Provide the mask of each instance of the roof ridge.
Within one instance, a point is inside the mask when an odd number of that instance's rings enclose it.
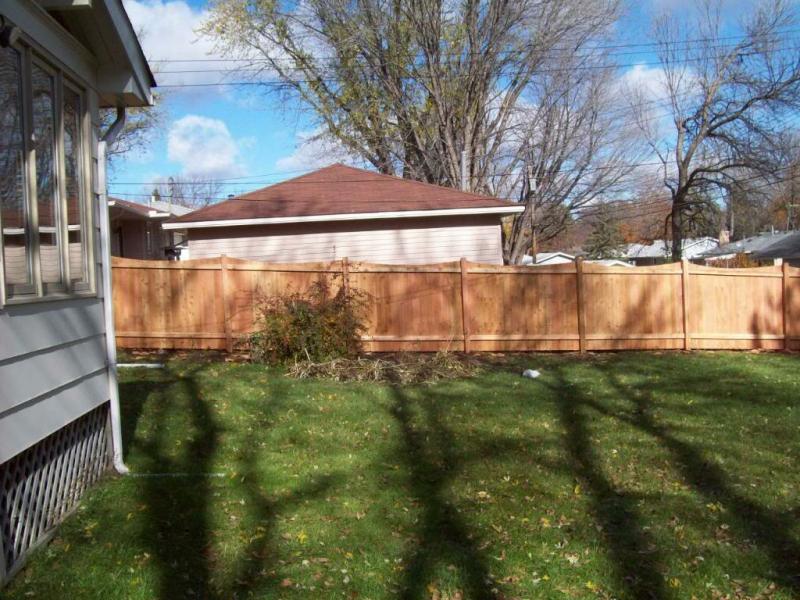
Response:
[[[272,183],[266,186],[240,194],[234,196],[223,201],[236,200],[236,199],[247,200],[251,200],[243,197],[245,196],[259,192],[298,180],[313,174],[328,170],[338,165],[345,166],[341,163],[335,163],[318,169],[310,170],[308,172],[277,182]]]
[[[247,198],[246,196],[260,192],[291,182],[321,171],[327,170],[340,163],[335,163],[300,175],[253,190],[227,198],[217,203],[213,203],[191,212],[194,215],[201,214],[211,208],[221,206],[235,201],[244,202],[263,201],[256,198]]]
[[[467,192],[454,188],[418,180],[414,179],[409,179],[395,175],[391,175],[345,164],[341,162],[337,162],[286,180],[285,180],[235,196],[226,200],[240,199],[249,201],[258,199],[246,198],[245,196],[258,193],[268,189],[293,182],[313,174],[315,174],[338,167],[394,181],[437,189],[438,190],[443,188],[453,192],[474,198],[484,200],[490,200],[502,202],[506,202],[510,204],[518,204],[512,201],[501,199],[496,197],[472,192]]]
[[[511,201],[472,192],[468,192],[455,188],[431,183],[414,179],[407,179],[403,177],[377,172],[369,171],[340,163],[336,163],[332,166],[340,165],[346,168],[365,172],[385,178],[418,185],[440,189],[441,187],[457,193],[482,199],[488,199],[516,204]]]

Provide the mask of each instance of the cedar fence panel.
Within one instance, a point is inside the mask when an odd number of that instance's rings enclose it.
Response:
[[[460,268],[458,263],[445,263],[434,265],[397,266],[354,262],[347,265],[348,285],[353,289],[362,290],[368,297],[368,330],[364,337],[364,346],[366,351],[399,351],[403,350],[430,351],[441,349],[462,350],[463,346],[462,312],[460,278]]]
[[[783,297],[784,319],[785,348],[792,350],[800,350],[800,268],[792,268],[785,264],[783,265],[784,289]]]
[[[319,279],[326,278],[334,292],[342,285],[365,292],[369,299],[368,328],[363,341],[367,351],[431,351],[443,349],[473,351],[553,351],[649,349],[800,349],[800,268],[774,266],[748,269],[721,269],[693,265],[686,262],[649,267],[608,267],[584,262],[540,267],[496,266],[463,261],[430,265],[382,265],[344,260],[327,263],[277,264],[222,257],[178,262],[136,260],[116,258],[112,259],[115,319],[119,346],[124,348],[175,349],[231,349],[257,326],[257,297],[288,291],[302,291]]]
[[[607,267],[589,263],[583,265],[584,299],[586,315],[586,350],[645,349],[684,349],[682,282],[681,263],[644,267]]]

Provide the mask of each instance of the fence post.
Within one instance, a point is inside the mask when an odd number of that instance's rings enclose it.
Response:
[[[579,350],[582,354],[586,352],[586,306],[584,294],[583,257],[577,257],[575,261],[576,277],[577,307],[578,328],[579,340]]]
[[[684,345],[684,350],[691,350],[691,340],[689,328],[689,312],[690,308],[689,299],[689,286],[690,268],[688,258],[683,258],[681,261],[682,306]]]
[[[227,255],[220,255],[221,273],[221,291],[223,308],[224,326],[224,331],[226,343],[226,349],[230,354],[233,350],[233,338],[231,330],[230,315],[228,293],[228,272]]]
[[[789,264],[785,261],[781,264],[782,270],[782,296],[783,322],[784,350],[791,350],[789,327],[790,321],[789,284],[788,269]]]
[[[468,316],[468,307],[469,305],[467,297],[467,276],[468,270],[466,258],[462,257],[460,260],[460,278],[462,323],[463,345],[463,349],[465,353],[470,353],[469,339]]]
[[[347,257],[341,259],[342,284],[345,295],[345,298],[349,298],[350,287],[349,282],[349,261]]]

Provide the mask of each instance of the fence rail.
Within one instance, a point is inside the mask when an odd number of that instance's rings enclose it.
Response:
[[[118,346],[125,348],[176,349],[231,349],[255,328],[255,297],[290,290],[300,291],[319,278],[327,278],[334,290],[343,285],[362,290],[370,297],[365,347],[367,351],[432,350],[497,351],[578,351],[646,349],[800,349],[800,269],[785,265],[744,269],[726,269],[698,266],[685,262],[649,267],[621,268],[581,262],[543,267],[496,266],[465,261],[427,265],[382,265],[344,260],[327,263],[277,264],[222,257],[178,262],[113,259],[114,304]]]

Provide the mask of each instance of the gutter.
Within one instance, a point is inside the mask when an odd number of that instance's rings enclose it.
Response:
[[[524,212],[525,206],[506,206],[448,209],[437,209],[406,211],[392,211],[365,213],[341,213],[303,216],[239,219],[203,221],[174,221],[161,224],[164,230],[201,228],[280,224],[314,222],[347,221],[389,219],[446,216],[453,216],[499,214],[512,214]]]
[[[98,189],[100,212],[100,230],[102,259],[101,264],[105,332],[106,338],[106,357],[107,361],[113,455],[113,465],[118,474],[128,474],[129,470],[123,461],[121,414],[119,398],[116,343],[116,338],[113,313],[112,280],[110,237],[110,226],[107,187],[107,146],[115,141],[125,124],[126,116],[124,107],[117,107],[116,119],[103,135],[98,145]]]

